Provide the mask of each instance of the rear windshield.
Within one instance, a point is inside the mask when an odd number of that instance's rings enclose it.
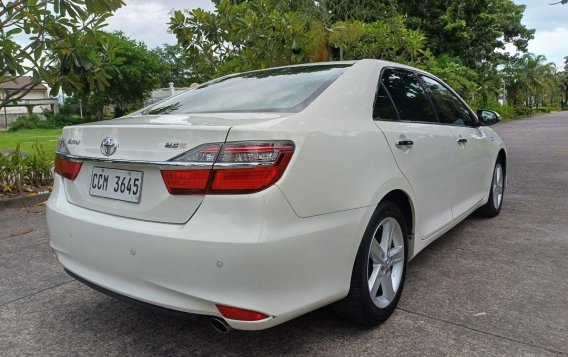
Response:
[[[212,81],[167,100],[145,110],[142,114],[175,114],[225,112],[299,112],[307,106],[350,66],[350,64],[338,64],[334,65],[316,65],[278,68],[245,73],[222,78],[216,81]]]

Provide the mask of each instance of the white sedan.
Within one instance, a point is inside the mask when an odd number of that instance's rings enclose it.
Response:
[[[475,114],[453,90],[432,74],[399,64],[374,60],[363,60],[282,67],[226,76],[125,117],[114,120],[64,128],[57,150],[54,187],[47,208],[50,243],[66,272],[86,284],[116,297],[172,310],[208,316],[213,326],[224,332],[232,328],[250,330],[269,328],[333,302],[338,315],[360,324],[375,325],[387,319],[397,305],[403,289],[407,263],[425,247],[476,210],[492,218],[501,210],[505,184],[507,156],[503,140],[488,126],[500,120],[497,113],[485,110]]]

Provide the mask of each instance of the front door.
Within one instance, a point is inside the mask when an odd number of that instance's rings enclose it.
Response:
[[[439,120],[450,129],[454,137],[454,143],[452,147],[459,162],[456,173],[456,183],[454,187],[452,211],[455,218],[461,216],[480,202],[489,188],[492,171],[492,164],[490,160],[492,147],[485,134],[477,125],[475,116],[455,93],[438,80],[421,74],[421,77],[432,96],[437,107]]]

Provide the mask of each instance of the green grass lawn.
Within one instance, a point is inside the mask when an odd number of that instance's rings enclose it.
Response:
[[[32,129],[28,130],[23,130],[15,132],[0,132],[0,152],[8,150],[15,150],[17,143],[21,143],[21,151],[27,152],[31,152],[32,144],[37,141],[42,144],[46,151],[51,152],[55,152],[58,137],[61,135],[61,129]]]

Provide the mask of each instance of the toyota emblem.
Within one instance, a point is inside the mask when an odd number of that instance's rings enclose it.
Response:
[[[107,137],[103,139],[103,140],[100,147],[102,154],[106,156],[110,156],[114,154],[119,145],[118,140],[113,137]]]

